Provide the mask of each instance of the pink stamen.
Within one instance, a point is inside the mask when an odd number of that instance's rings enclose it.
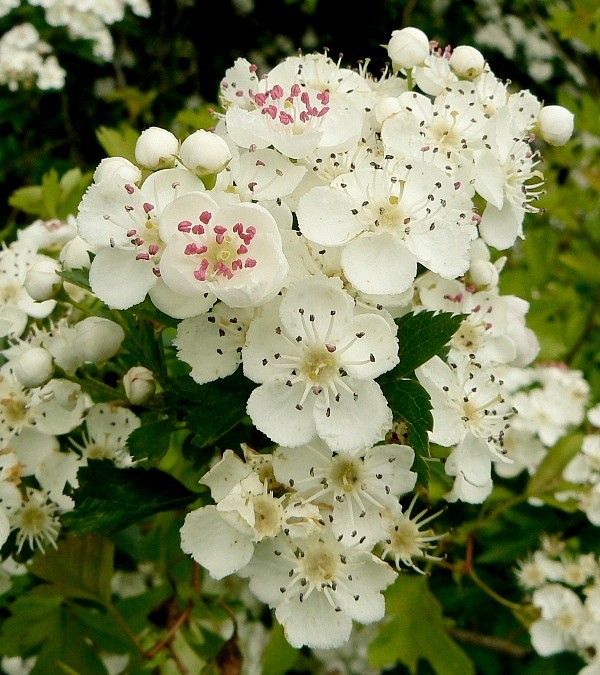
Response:
[[[205,233],[205,229],[202,224],[198,224],[193,226],[191,230],[193,234],[197,234],[196,235]]]
[[[207,211],[203,211],[199,216],[199,220],[204,224],[208,224],[212,217],[212,213]]]
[[[260,107],[262,107],[265,103],[267,99],[267,94],[263,93],[259,93],[255,94],[254,99],[255,103]]]
[[[266,166],[265,162],[261,160],[257,160],[255,164],[257,166]]]
[[[324,91],[317,94],[316,97],[324,106],[328,106],[330,96],[328,91]]]
[[[286,125],[291,124],[294,122],[294,118],[288,113],[284,111],[280,111],[279,115],[279,119],[282,124]]]
[[[243,265],[241,260],[240,259],[236,259],[232,262],[231,268],[235,271],[242,269]]]
[[[275,100],[278,99],[282,98],[284,94],[282,87],[280,85],[276,85],[271,89],[270,94],[271,98]]]
[[[127,184],[124,186],[126,191],[129,193],[127,194],[133,194],[135,190],[133,186],[131,184]]]
[[[207,259],[203,259],[198,269],[194,271],[194,276],[197,280],[202,281],[206,281],[206,271],[209,265],[209,261]]]
[[[256,266],[257,262],[256,260],[251,258],[247,258],[244,263],[244,267],[247,268],[252,268]]]
[[[152,256],[156,255],[159,251],[159,246],[154,244],[153,244],[148,247],[148,253]]]
[[[326,348],[329,353],[332,353],[336,351],[336,345],[330,344],[325,344]]]
[[[183,220],[185,221],[181,221],[178,225],[178,231],[183,232],[189,233],[192,227],[192,223],[187,220]]]
[[[144,210],[147,214],[155,208],[154,205],[151,204],[146,202],[146,203],[143,204],[143,208]]]
[[[153,267],[152,269],[152,273],[157,277],[161,277],[161,273],[159,268],[157,267]]]
[[[138,230],[132,229],[128,231],[126,236],[130,238],[135,236]]]
[[[301,93],[301,88],[299,84],[295,83],[291,88],[291,96],[294,97],[298,97]]]
[[[135,259],[138,260],[150,260],[150,257],[148,253],[143,252],[137,254]]]
[[[247,253],[249,249],[248,248],[248,247],[242,244],[238,247],[237,251],[236,251],[238,255],[242,255]]]

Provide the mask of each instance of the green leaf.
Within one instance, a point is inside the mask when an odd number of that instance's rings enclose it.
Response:
[[[300,652],[289,644],[285,638],[282,626],[278,623],[274,623],[271,629],[269,639],[263,652],[261,661],[263,673],[268,673],[271,675],[284,675],[292,670],[299,656]]]
[[[109,602],[111,595],[111,580],[113,572],[114,545],[107,539],[97,534],[89,534],[78,537],[69,537],[61,541],[57,550],[37,555],[29,569],[33,574],[53,584],[61,594],[68,598],[75,598],[92,600],[104,605]]]
[[[91,460],[87,466],[80,469],[78,475],[80,486],[75,493],[75,509],[63,515],[63,523],[74,532],[82,533],[120,529],[128,526],[137,521],[162,511],[184,508],[196,500],[198,495],[189,490],[173,477],[155,468],[145,469],[136,467],[119,469],[112,462],[105,460]]]
[[[58,218],[58,207],[61,195],[60,184],[58,177],[58,173],[53,169],[42,176],[42,195],[44,207],[44,212],[46,215],[46,219]]]
[[[194,384],[191,379],[181,383],[176,392],[177,397],[184,397],[177,404],[187,409],[186,420],[190,428],[195,434],[192,440],[193,445],[201,448],[213,445],[225,434],[243,420],[246,416],[246,406],[247,400],[253,387],[252,383],[238,371],[234,374],[217,382],[213,382],[202,385]]]
[[[16,599],[10,607],[11,615],[3,621],[0,636],[0,654],[7,656],[16,656],[23,655],[42,643],[50,635],[59,629],[61,614],[60,609],[63,599],[56,595],[42,595],[31,592]]]
[[[418,367],[434,356],[439,354],[455,333],[465,317],[460,314],[452,314],[447,312],[439,313],[428,311],[423,311],[416,313],[409,313],[397,319],[398,330],[400,363],[392,372],[394,377],[404,377],[409,375]]]
[[[15,190],[9,197],[8,202],[11,207],[19,209],[28,214],[42,217],[45,216],[42,186],[35,186],[28,186]]]
[[[531,497],[539,497],[550,496],[556,491],[563,487],[564,480],[562,476],[563,471],[568,463],[581,449],[583,438],[583,433],[577,433],[570,436],[564,437],[552,448],[548,452],[529,481],[526,490],[527,495]]]
[[[417,483],[426,487],[429,479],[429,470],[426,459],[430,457],[428,433],[433,427],[433,417],[431,413],[431,403],[429,395],[419,382],[413,380],[404,379],[400,380],[381,382],[383,392],[392,410],[395,419],[403,422],[406,428],[406,443],[412,447],[415,452],[415,459],[413,467],[418,476]]]
[[[445,629],[441,606],[438,601],[428,589],[426,576],[399,575],[395,583],[386,591],[387,615],[391,618],[371,644],[369,650],[369,661],[373,667],[385,668],[393,665],[398,661],[405,665],[413,675],[417,672],[419,659],[428,661],[437,675],[474,675],[475,670],[472,662],[459,646],[451,639]]]
[[[91,288],[89,282],[89,270],[82,268],[76,268],[74,269],[65,269],[58,272],[59,275],[66,281],[91,292]]]
[[[139,460],[147,458],[151,460],[158,460],[162,458],[169,448],[173,423],[172,419],[167,419],[145,424],[132,432],[127,440],[127,447],[134,459]]]
[[[109,156],[123,157],[136,164],[135,153],[135,147],[139,134],[134,128],[128,125],[123,125],[118,129],[112,128],[104,126],[100,126],[96,133],[97,138],[100,144]]]
[[[55,631],[49,635],[42,648],[31,671],[31,675],[45,675],[62,672],[68,674],[74,673],[84,675],[108,675],[108,671],[100,658],[84,638],[77,620],[68,609],[64,608],[60,611],[62,615]]]

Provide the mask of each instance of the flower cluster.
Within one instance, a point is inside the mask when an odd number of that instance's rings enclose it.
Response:
[[[113,24],[122,21],[128,8],[139,17],[149,17],[151,8],[146,0],[105,0],[101,3],[77,0],[6,0],[0,4],[0,18],[25,4],[42,8],[45,23],[51,27],[65,28],[72,40],[82,39],[91,41],[94,55],[103,61],[110,61],[114,54],[114,43],[109,27]],[[20,84],[27,87],[35,86],[41,90],[60,89],[64,86],[66,72],[60,65],[49,44],[41,40],[37,29],[30,23],[22,23],[8,30],[0,39],[0,84],[6,84],[10,90],[16,90]]]
[[[571,113],[556,106],[543,106],[530,91],[513,92],[491,71],[480,52],[466,45],[442,52],[418,29],[394,30],[387,48],[390,66],[378,79],[362,67],[346,68],[325,53],[292,56],[259,77],[257,67],[240,57],[224,75],[213,130],[199,129],[182,140],[164,128],[150,127],[138,136],[133,160],[109,156],[99,163],[74,219],[34,223],[0,253],[0,329],[7,342],[1,376],[0,423],[5,541],[12,530],[33,549],[55,541],[60,524],[55,514],[71,508],[78,470],[93,458],[106,458],[123,468],[133,464],[126,440],[143,422],[130,408],[153,402],[159,384],[143,362],[147,352],[133,350],[137,363],[123,375],[118,359],[127,336],[123,328],[138,309],[172,331],[159,339],[171,358],[159,362],[164,390],[181,371],[200,387],[236,374],[250,385],[244,410],[264,448],[219,452],[199,482],[208,487],[213,500],[189,512],[181,529],[181,546],[217,580],[233,575],[248,579],[250,592],[273,609],[291,645],[333,649],[347,643],[354,622],[371,625],[385,616],[383,593],[403,567],[420,572],[418,561],[435,562],[440,536],[428,525],[436,515],[417,507],[428,440],[443,463],[448,485],[446,502],[483,503],[493,488],[492,466],[511,466],[510,428],[527,403],[505,374],[527,370],[539,352],[536,336],[526,325],[527,302],[498,288],[506,258],[496,255],[524,236],[523,222],[543,188],[537,133],[552,145],[566,143],[574,127]],[[405,371],[404,357],[421,337],[398,331],[404,320],[420,316],[454,320],[435,350],[424,346],[420,359]],[[120,403],[97,401],[81,373],[110,360],[120,379]],[[403,411],[412,401],[391,401],[385,390],[389,383],[409,384],[427,403],[412,426]],[[22,510],[35,506],[50,519],[35,531]],[[88,280],[78,288],[63,278]],[[173,415],[169,398],[161,413]],[[48,451],[32,453],[33,444]]]
[[[565,541],[547,536],[542,542],[542,547],[522,562],[516,572],[520,584],[530,596],[532,604],[538,611],[538,616],[529,627],[533,647],[539,655],[548,656],[567,651],[574,652],[584,660],[586,665],[579,671],[579,675],[594,675],[600,669],[600,559],[592,553],[582,553],[570,551]]]

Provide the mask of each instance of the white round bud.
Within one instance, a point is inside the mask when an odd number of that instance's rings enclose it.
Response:
[[[449,64],[453,71],[460,77],[464,79],[473,79],[482,73],[485,66],[485,60],[480,51],[473,47],[468,45],[459,45],[453,50],[449,60]]]
[[[54,296],[62,286],[63,279],[57,273],[63,269],[60,263],[53,259],[48,257],[44,257],[37,260],[29,269],[26,274],[24,282],[24,288],[33,300],[40,301],[50,300]]]
[[[538,115],[538,123],[540,135],[548,144],[556,146],[562,146],[571,138],[574,128],[574,115],[569,110],[562,106],[558,105],[543,106]]]
[[[499,274],[497,269],[490,261],[480,260],[473,261],[469,269],[469,276],[473,283],[479,286],[497,286],[499,279]]]
[[[59,255],[59,259],[65,269],[89,269],[91,265],[89,245],[81,237],[76,236],[64,245]]]
[[[87,362],[100,363],[109,359],[118,352],[125,337],[124,331],[120,325],[113,321],[102,317],[91,316],[75,325],[74,347],[82,360]]]
[[[413,27],[407,27],[402,29],[392,31],[392,36],[387,46],[388,55],[395,69],[409,69],[422,64],[430,52],[430,44],[427,35],[422,31]]]
[[[108,157],[101,160],[94,173],[93,180],[97,184],[108,178],[116,178],[133,183],[138,183],[142,177],[141,170],[130,161],[122,157]]]
[[[148,369],[142,366],[137,366],[129,369],[125,374],[123,378],[123,384],[127,398],[133,405],[141,405],[151,400],[155,393],[156,389],[156,382],[153,373]]]
[[[52,377],[54,370],[53,358],[49,351],[42,347],[33,347],[24,352],[16,358],[13,370],[15,375],[24,387],[37,387],[45,383]]]
[[[194,132],[182,142],[179,154],[180,161],[191,171],[200,176],[220,172],[227,166],[232,157],[229,147],[224,139],[212,132],[201,129]]]
[[[137,140],[135,148],[135,157],[137,162],[142,166],[152,170],[170,167],[173,164],[179,148],[179,140],[169,131],[162,128],[153,126],[148,128],[141,133]]]

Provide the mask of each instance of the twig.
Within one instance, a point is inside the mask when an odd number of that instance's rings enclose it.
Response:
[[[447,630],[451,636],[462,642],[483,647],[516,658],[523,658],[531,653],[531,649],[519,646],[500,638],[484,635],[460,628],[451,627]]]
[[[163,649],[169,645],[175,634],[179,629],[188,619],[193,609],[194,604],[191,600],[187,606],[170,627],[165,637],[158,641],[151,649],[147,650],[144,654],[146,658],[151,659]]]

